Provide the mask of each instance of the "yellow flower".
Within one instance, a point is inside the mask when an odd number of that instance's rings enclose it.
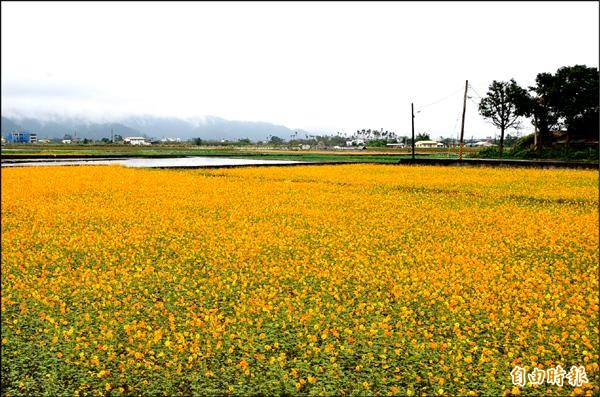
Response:
[[[527,390],[504,383],[514,366],[549,368],[584,364],[590,382],[580,389],[593,394],[598,377],[598,262],[598,170],[484,168],[351,164],[347,165],[187,170],[151,170],[104,166],[3,168],[1,181],[2,261],[2,344],[13,348],[15,373],[25,373],[24,363],[44,367],[44,362],[15,348],[36,339],[40,357],[56,356],[77,385],[64,394],[105,395],[107,383],[85,381],[91,375],[113,383],[108,368],[126,379],[143,379],[118,389],[120,394],[151,394],[157,387],[146,373],[157,372],[157,379],[184,378],[201,372],[208,387],[253,392],[251,385],[266,384],[281,376],[299,389],[317,382],[354,394],[356,387],[373,394],[419,394],[411,385],[427,381],[436,386],[430,393],[451,395],[521,393]],[[382,385],[406,385],[400,389],[360,382],[356,386],[339,375],[348,368],[385,380]]]

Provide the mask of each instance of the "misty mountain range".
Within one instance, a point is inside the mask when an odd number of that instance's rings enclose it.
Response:
[[[7,117],[1,116],[1,132],[4,137],[10,132],[17,130],[23,130],[38,134],[38,138],[62,138],[67,134],[82,139],[86,138],[97,140],[104,138],[111,138],[111,128],[115,135],[128,136],[145,136],[149,138],[201,138],[207,140],[217,140],[224,139],[233,140],[247,138],[255,141],[268,139],[269,135],[287,139],[296,132],[299,138],[311,133],[299,129],[293,130],[284,126],[265,122],[234,121],[212,116],[194,120],[171,117],[139,116],[132,116],[112,122],[94,122],[81,118],[55,117],[51,119]]]

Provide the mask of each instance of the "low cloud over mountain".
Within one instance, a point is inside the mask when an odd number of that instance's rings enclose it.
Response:
[[[36,133],[41,138],[61,138],[66,134],[75,135],[79,138],[99,139],[111,136],[111,128],[115,134],[124,136],[143,135],[152,138],[179,138],[226,139],[233,140],[243,138],[248,138],[254,141],[266,139],[270,136],[278,136],[288,140],[296,131],[299,138],[309,133],[302,130],[293,130],[284,126],[265,122],[235,121],[212,116],[195,119],[185,119],[170,117],[140,116],[132,116],[121,119],[102,122],[93,121],[80,118],[59,117],[45,118],[2,116],[1,121],[1,132],[3,136],[14,130],[25,130]]]

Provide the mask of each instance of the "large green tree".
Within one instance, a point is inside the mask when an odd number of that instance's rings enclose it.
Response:
[[[555,74],[545,73],[537,74],[536,86],[531,88],[537,95],[538,101],[546,105],[548,113],[555,117],[560,124],[567,132],[567,141],[574,139],[598,140],[599,130],[599,78],[598,69],[581,65],[572,66],[559,68]]]
[[[528,88],[531,93],[515,98],[517,113],[531,118],[533,123],[536,127],[538,135],[537,144],[538,151],[545,145],[551,143],[551,132],[563,128],[567,131],[567,143],[572,139],[581,139],[597,141],[599,133],[598,105],[599,99],[599,76],[597,68],[593,68],[582,65],[559,68],[555,74],[547,73],[539,73],[536,78],[536,85]]]
[[[495,126],[500,129],[500,142],[499,146],[500,154],[503,152],[505,131],[511,128],[518,128],[519,124],[519,119],[522,114],[517,106],[527,94],[526,90],[522,88],[512,79],[507,82],[494,80],[490,86],[486,95],[481,101],[479,105],[479,111],[482,116],[490,121]]]

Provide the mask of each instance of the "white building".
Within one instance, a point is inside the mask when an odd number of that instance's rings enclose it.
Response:
[[[436,141],[425,140],[423,141],[419,141],[415,143],[415,147],[420,148],[437,148],[444,147],[444,144],[441,143]]]
[[[349,151],[358,150],[365,150],[367,149],[366,146],[362,145],[358,145],[360,146],[334,146],[333,149],[336,150],[351,150]]]
[[[128,137],[124,138],[124,144],[139,145],[150,145],[150,143],[148,142],[146,142],[146,138],[142,137]]]
[[[491,147],[495,146],[494,144],[488,141],[481,141],[474,143],[473,146],[478,147]]]
[[[349,141],[346,141],[346,146],[360,145],[364,145],[365,144],[365,140],[360,138],[352,140]]]

